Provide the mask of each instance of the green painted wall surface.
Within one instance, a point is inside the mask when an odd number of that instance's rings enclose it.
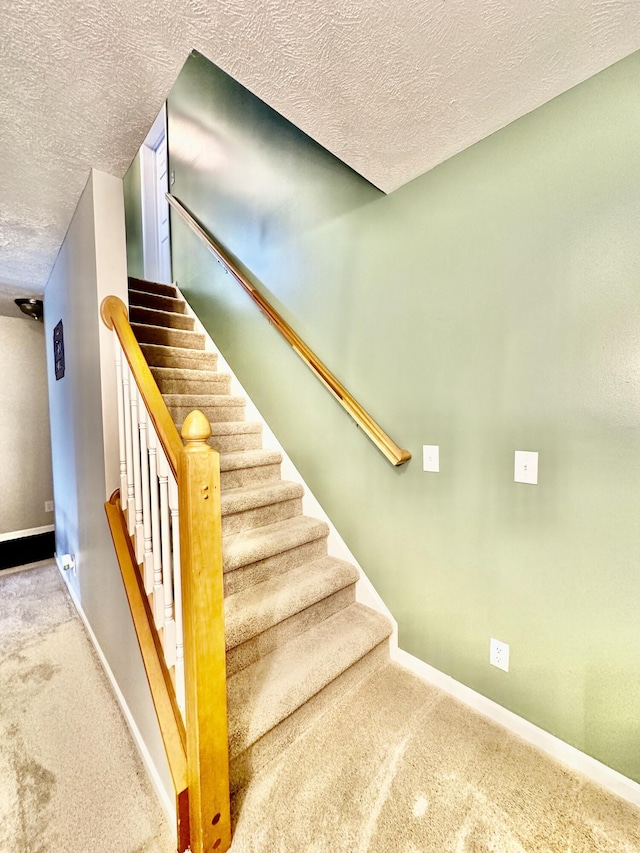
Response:
[[[169,98],[170,168],[175,171],[174,192],[241,261],[265,294],[396,441],[413,452],[413,461],[399,470],[389,465],[180,221],[172,222],[174,274],[210,332],[396,617],[402,648],[640,782],[640,56],[636,54],[386,197],[197,54],[188,60]],[[538,487],[513,483],[514,450],[540,451],[540,479]],[[511,670],[507,675],[487,663],[491,635],[511,644]],[[439,444],[441,474],[421,471],[421,444]]]
[[[143,243],[142,230],[142,188],[141,183],[140,152],[131,164],[124,178],[127,267],[128,275],[140,278],[144,277]]]

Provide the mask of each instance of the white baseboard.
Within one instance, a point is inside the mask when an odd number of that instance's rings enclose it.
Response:
[[[0,534],[0,542],[13,540],[16,539],[39,535],[54,531],[54,524],[42,526]]]
[[[611,768],[466,686],[405,651],[392,648],[391,655],[394,660],[424,680],[436,686],[478,712],[494,721],[571,769],[580,773],[611,792],[636,806],[640,806],[640,785]]]
[[[113,673],[74,590],[67,581],[66,574],[61,567],[60,562],[56,559],[57,564],[75,607],[94,647],[107,677],[110,683],[149,776],[154,789],[162,806],[171,827],[176,826],[176,812],[175,805],[164,786],[151,756]]]
[[[47,566],[52,564],[52,558],[48,558],[43,560],[17,566],[0,570],[0,577],[4,578],[10,574],[22,572]]]

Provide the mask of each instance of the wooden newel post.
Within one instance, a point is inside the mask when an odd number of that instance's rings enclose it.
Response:
[[[223,584],[220,508],[220,479],[218,454],[205,443],[212,433],[209,423],[201,412],[193,411],[184,421],[181,434],[186,444],[179,456],[178,479],[184,637],[187,752],[191,853],[224,853],[231,844],[228,755]]]

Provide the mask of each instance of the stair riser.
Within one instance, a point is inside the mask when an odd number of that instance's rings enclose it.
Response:
[[[143,307],[134,306],[130,306],[130,322],[135,323],[155,325],[167,328],[186,330],[193,331],[195,326],[195,322],[194,318],[184,314],[163,312]]]
[[[260,449],[262,446],[262,435],[260,431],[257,433],[241,433],[213,436],[206,442],[220,453]]]
[[[129,293],[129,302],[130,306],[149,308],[161,311],[166,311],[183,314],[187,313],[186,304],[183,300],[159,295],[130,290]]]
[[[240,468],[227,471],[221,471],[221,488],[222,490],[247,486],[254,484],[272,482],[276,481],[280,479],[280,463],[267,465],[257,466],[250,468]]]
[[[192,351],[184,351],[169,349],[163,346],[142,343],[141,348],[149,365],[153,367],[162,367],[178,369],[198,369],[215,370],[217,366],[217,353],[202,350]]]
[[[229,394],[231,382],[231,377],[221,374],[215,377],[198,380],[156,377],[156,381],[162,394],[178,394],[199,395],[210,394],[214,395]]]
[[[137,340],[141,343],[148,343],[181,348],[185,348],[197,350],[204,350],[205,346],[205,337],[202,333],[171,329],[161,327],[132,324],[133,329]]]
[[[262,527],[269,524],[297,516],[302,515],[302,499],[287,500],[228,515],[222,515],[222,532],[223,536],[236,534],[246,530]]]
[[[227,677],[230,677],[280,646],[342,609],[355,602],[355,585],[350,585],[312,605],[232,649],[227,650]]]
[[[389,642],[386,640],[376,646],[323,689],[239,755],[232,756],[230,763],[230,785],[232,793],[236,792],[251,779],[254,774],[271,760],[281,755],[282,751],[294,741],[330,708],[332,704],[357,687],[364,680],[389,661]]]
[[[210,422],[214,423],[218,422],[237,421],[244,420],[245,410],[244,406],[230,406],[221,404],[213,406],[206,405],[202,406],[192,406],[186,407],[171,405],[167,407],[175,424],[182,423],[190,412],[197,408],[201,411]]]
[[[327,537],[326,536],[304,544],[256,562],[245,565],[224,573],[224,596],[234,594],[253,585],[302,565],[325,556],[327,552]]]
[[[129,280],[129,288],[137,291],[178,298],[178,292],[175,286],[161,283],[158,283],[130,277]]]

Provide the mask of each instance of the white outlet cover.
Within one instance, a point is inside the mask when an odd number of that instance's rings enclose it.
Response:
[[[514,472],[514,481],[520,483],[537,485],[538,481],[538,452],[530,451],[515,451]]]
[[[54,511],[54,505],[53,501],[45,501],[45,512],[49,513]]]
[[[423,445],[423,471],[437,473],[440,471],[439,464],[439,446],[435,445]]]
[[[492,637],[490,640],[490,664],[507,672],[509,671],[509,645]]]

